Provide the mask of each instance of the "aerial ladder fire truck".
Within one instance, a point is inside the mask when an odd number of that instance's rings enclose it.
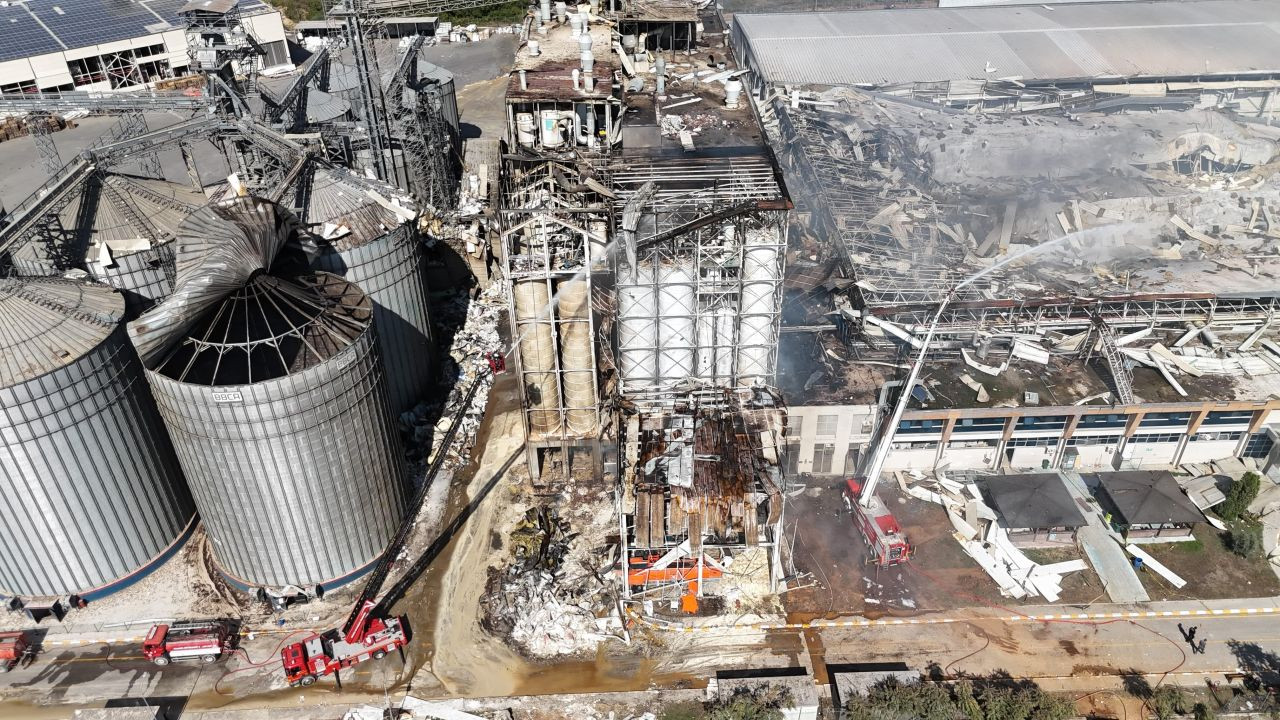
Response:
[[[418,490],[400,527],[379,559],[343,626],[320,633],[314,633],[281,649],[282,666],[290,686],[310,686],[318,679],[370,659],[378,660],[406,645],[410,639],[405,616],[388,616],[389,607],[400,594],[396,589],[377,599],[392,566],[409,538],[419,509],[434,478],[438,473],[466,412],[486,377],[479,374],[456,411]],[[396,586],[403,586],[412,581],[413,569]]]
[[[954,294],[956,287],[942,301],[919,348],[891,413],[878,430],[862,473],[846,481],[844,500],[853,515],[855,525],[866,542],[868,554],[867,561],[879,567],[898,565],[907,561],[913,550],[895,517],[875,491],[887,456],[892,447],[893,438],[916,385],[939,320]]]

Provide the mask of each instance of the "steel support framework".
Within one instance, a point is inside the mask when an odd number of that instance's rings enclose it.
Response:
[[[649,218],[635,238],[636,267],[629,267],[632,248],[615,251],[614,281],[619,297],[633,289],[643,289],[643,295],[654,299],[651,314],[642,320],[652,327],[653,346],[628,345],[627,350],[653,354],[655,375],[639,384],[620,376],[620,390],[629,400],[651,408],[669,405],[683,393],[691,391],[715,405],[723,395],[722,388],[741,386],[762,375],[765,385],[772,385],[776,372],[785,260],[785,220],[788,204],[769,159],[759,154],[733,158],[709,158],[666,161],[620,158],[611,172],[619,207],[651,183],[657,189],[639,211]],[[744,286],[768,282],[767,336],[755,340],[743,337]],[[672,378],[663,377],[660,355],[674,351],[689,359],[689,387],[676,388]],[[672,282],[687,285],[693,303],[680,314],[658,306],[664,286],[670,298]],[[674,319],[694,329],[688,346],[674,347],[659,329]],[[762,277],[749,277],[750,251],[762,252],[774,258]],[[764,373],[752,372],[739,363],[744,350],[757,352],[763,357]],[[614,237],[624,237],[621,213],[614,213]],[[685,267],[690,271],[664,274],[665,270]]]
[[[576,173],[576,169],[562,161],[550,158],[518,159],[511,157],[502,161],[499,180],[499,225],[504,276],[514,290],[508,293],[508,316],[510,320],[515,371],[520,376],[527,459],[534,478],[538,476],[538,451],[542,448],[559,448],[567,464],[570,447],[590,446],[599,463],[599,440],[604,419],[599,403],[593,408],[570,406],[563,391],[567,374],[562,364],[561,339],[567,323],[587,323],[587,337],[594,339],[589,362],[591,377],[597,379],[596,398],[600,397],[596,348],[606,345],[598,340],[595,311],[587,311],[585,319],[564,318],[557,302],[561,283],[575,279],[586,283],[587,304],[593,308],[597,294],[595,275],[609,267],[603,252],[607,245],[609,211],[606,199],[593,192],[570,193],[558,184],[555,174]],[[534,408],[526,390],[534,373],[524,366],[519,349],[521,340],[539,324],[549,324],[553,347],[553,372],[559,389],[551,412],[559,419],[557,433],[540,433],[533,422],[534,412],[548,412],[545,407]],[[528,282],[544,283],[550,305],[537,311],[535,318],[522,317],[516,308],[514,286]],[[595,433],[574,434],[566,421],[569,411],[596,414]],[[573,372],[584,373],[588,368],[576,368]]]

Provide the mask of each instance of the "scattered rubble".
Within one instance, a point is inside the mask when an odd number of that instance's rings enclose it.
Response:
[[[505,637],[533,658],[544,658],[594,651],[601,642],[613,638],[629,643],[615,589],[609,581],[612,558],[601,558],[586,545],[587,539],[571,529],[570,523],[561,517],[553,507],[530,508],[508,537],[511,560],[505,569],[492,569],[486,595],[483,601],[486,628]]]
[[[912,497],[944,506],[955,531],[953,535],[965,551],[995,580],[1003,595],[1017,599],[1040,596],[1051,602],[1057,602],[1061,591],[1062,575],[1088,569],[1088,565],[1081,559],[1047,565],[1036,564],[1010,542],[1007,530],[998,523],[996,512],[985,503],[975,484],[968,482],[961,483],[948,479],[939,471],[932,479],[933,489],[925,487],[924,473],[913,473],[917,483],[909,485],[902,473],[895,473],[900,488]]]

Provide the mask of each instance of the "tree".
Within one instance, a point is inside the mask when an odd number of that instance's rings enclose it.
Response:
[[[1243,558],[1249,559],[1258,557],[1263,553],[1262,529],[1259,523],[1242,520],[1231,523],[1227,539],[1227,546],[1235,554]]]
[[[1210,706],[1202,702],[1197,702],[1193,708],[1193,714],[1194,720],[1216,720],[1216,714]]]
[[[1154,689],[1148,702],[1158,720],[1168,720],[1177,714],[1186,712],[1186,699],[1180,687],[1169,685],[1163,685]]]
[[[1260,476],[1254,472],[1246,472],[1241,478],[1233,482],[1226,500],[1219,506],[1218,513],[1223,519],[1230,521],[1237,519],[1246,512],[1248,507],[1257,497],[1260,487]]]
[[[850,720],[955,720],[956,708],[949,691],[944,687],[929,683],[902,683],[895,678],[889,677],[874,685],[869,691],[867,696],[855,696],[846,703],[846,712]]]
[[[706,716],[707,720],[783,720],[784,716],[780,709],[791,705],[792,697],[788,688],[775,686],[767,686],[753,689],[743,687],[736,689],[729,698],[708,703]]]
[[[963,679],[955,684],[954,691],[957,704],[968,720],[985,720],[985,714],[974,695],[972,682],[967,679]]]

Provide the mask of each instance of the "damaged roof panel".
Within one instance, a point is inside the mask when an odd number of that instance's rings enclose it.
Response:
[[[1090,78],[1101,76],[1191,76],[1195,75],[1280,72],[1280,27],[1275,26],[1275,6],[1262,0],[1201,0],[1162,4],[1156,13],[1149,4],[1129,3],[1077,4],[1051,8],[1039,6],[904,9],[793,14],[737,14],[734,19],[735,44],[767,82],[780,84],[874,85],[1019,76],[1023,80]]]

